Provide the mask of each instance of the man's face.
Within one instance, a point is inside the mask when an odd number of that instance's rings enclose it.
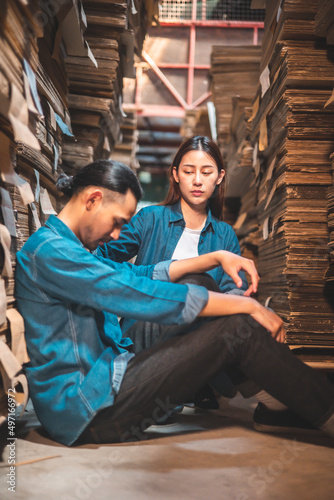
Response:
[[[137,203],[132,193],[129,189],[125,195],[119,194],[115,195],[114,201],[109,201],[105,197],[93,201],[87,210],[85,216],[85,220],[80,229],[80,239],[86,248],[92,251],[96,249],[98,245],[102,245],[112,240],[117,240],[119,236],[123,224],[128,223],[135,212]]]

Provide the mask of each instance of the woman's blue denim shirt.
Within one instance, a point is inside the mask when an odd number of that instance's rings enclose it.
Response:
[[[185,222],[182,212],[180,202],[171,206],[149,206],[142,209],[131,219],[130,223],[123,226],[119,239],[98,248],[97,253],[102,256],[117,262],[125,262],[136,256],[135,264],[140,265],[152,265],[171,259],[174,251],[185,227]],[[240,247],[236,234],[230,225],[215,218],[209,209],[205,225],[201,232],[198,247],[199,255],[223,249],[240,255]],[[222,292],[234,292],[247,290],[247,282],[244,272],[240,273],[243,283],[241,289],[237,289],[233,280],[225,273],[220,266],[208,272],[218,285]],[[135,322],[127,319],[122,324],[123,333]]]
[[[122,336],[117,316],[129,317],[167,324],[192,322],[209,299],[207,289],[191,285],[178,285],[168,282],[170,261],[150,266],[137,266],[127,263],[120,264],[94,255],[85,249],[73,232],[57,217],[51,215],[45,226],[32,235],[17,254],[16,281],[16,296],[18,308],[24,319],[27,347],[30,360],[25,366],[31,396],[38,418],[52,437],[63,444],[70,445],[76,440],[98,411],[113,404],[114,398],[118,391],[129,360],[134,355],[130,353],[131,340]]]

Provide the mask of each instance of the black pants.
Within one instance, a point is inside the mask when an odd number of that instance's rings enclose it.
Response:
[[[152,346],[142,349],[129,363],[118,394],[115,399],[114,405],[98,413],[81,436],[80,442],[93,442],[97,443],[120,442],[144,439],[146,429],[174,407],[180,405],[189,400],[209,381],[223,371],[236,370],[300,415],[319,427],[334,413],[334,388],[326,377],[304,364],[294,356],[286,345],[276,342],[265,329],[253,320],[251,316],[238,314],[224,317],[197,320],[190,325],[162,327],[160,337],[152,339]]]
[[[169,326],[143,321],[138,321],[125,332],[124,336],[130,338],[133,342],[133,352],[137,354],[143,350],[151,347],[157,343],[165,340],[179,334],[183,334],[193,330],[195,325],[200,325],[205,321],[209,320],[199,318],[187,327],[185,325],[179,326]],[[239,391],[246,398],[253,396],[261,390],[259,386],[245,376],[238,367],[229,367],[210,380],[210,385],[221,395],[231,398]],[[188,275],[180,279],[177,283],[189,283],[204,287],[209,290],[221,293],[221,291],[212,277],[206,273],[194,274]]]

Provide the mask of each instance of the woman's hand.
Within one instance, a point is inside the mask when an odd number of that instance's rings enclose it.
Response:
[[[258,285],[259,280],[259,276],[253,261],[249,259],[240,256],[231,252],[223,250],[216,252],[219,254],[220,264],[224,270],[233,280],[239,289],[242,285],[242,280],[238,273],[242,270],[246,271],[250,275],[251,279],[251,283],[249,287],[244,294],[245,297],[249,297],[252,293],[256,293]]]
[[[211,253],[201,255],[197,257],[174,261],[170,264],[169,271],[170,279],[175,282],[187,274],[196,273],[203,273],[215,268],[216,267],[221,266],[224,270],[233,280],[239,289],[242,285],[242,280],[238,273],[242,270],[246,271],[251,276],[251,284],[248,289],[244,294],[244,296],[248,297],[257,291],[259,277],[253,261],[240,256],[231,252],[223,250],[219,250]]]

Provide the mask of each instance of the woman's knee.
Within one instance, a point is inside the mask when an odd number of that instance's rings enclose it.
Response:
[[[177,283],[184,284],[194,284],[200,286],[202,286],[211,291],[220,292],[220,290],[217,284],[213,278],[209,274],[205,273],[192,273],[194,274],[189,274],[183,277],[177,281]]]
[[[241,352],[245,347],[246,351],[250,345],[260,340],[265,332],[264,328],[255,320],[250,315],[244,314],[235,314],[233,315],[221,318],[221,335],[224,342],[231,353]]]

